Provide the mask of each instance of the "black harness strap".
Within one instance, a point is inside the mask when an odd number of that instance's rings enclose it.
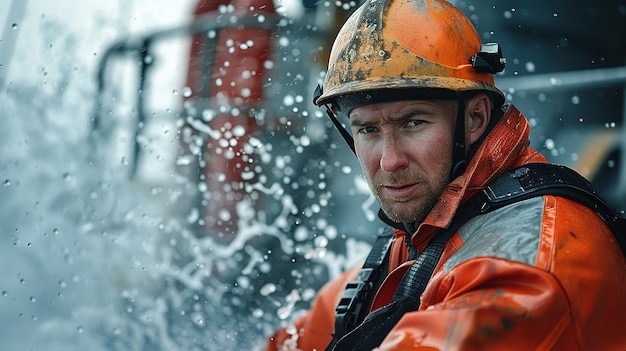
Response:
[[[399,320],[406,312],[418,310],[420,303],[420,298],[430,279],[448,241],[460,226],[476,215],[476,211],[465,211],[461,210],[448,228],[439,232],[431,241],[425,249],[417,258],[405,275],[395,293],[390,304],[374,311],[366,316],[362,323],[339,340],[333,340],[334,349],[329,346],[328,350],[370,350],[378,346]]]
[[[361,323],[367,314],[375,293],[385,277],[389,259],[389,249],[394,237],[393,230],[387,230],[377,237],[367,258],[357,277],[358,280],[350,282],[347,284],[339,303],[335,310],[336,314],[335,319],[335,331],[333,335],[333,341],[328,347],[330,350],[335,345],[333,344]]]
[[[406,312],[418,310],[420,303],[420,298],[430,279],[448,240],[459,227],[474,217],[506,206],[516,202],[544,195],[555,195],[572,199],[596,211],[612,231],[624,254],[626,255],[626,219],[614,211],[601,198],[586,179],[567,167],[549,164],[528,164],[504,174],[461,206],[448,228],[439,232],[406,273],[390,304],[374,311],[366,316],[362,323],[352,330],[348,329],[341,330],[342,335],[336,333],[327,350],[369,350],[378,346],[399,320]],[[376,257],[387,257],[388,253],[379,253]],[[359,308],[368,308],[371,303],[371,296],[368,304]],[[369,290],[372,296],[377,289]],[[343,319],[350,318],[344,315]]]

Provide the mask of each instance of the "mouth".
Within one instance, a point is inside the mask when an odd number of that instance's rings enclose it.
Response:
[[[398,185],[381,185],[381,189],[388,197],[393,199],[397,201],[406,201],[415,190],[418,186],[418,183],[412,183],[414,184]]]

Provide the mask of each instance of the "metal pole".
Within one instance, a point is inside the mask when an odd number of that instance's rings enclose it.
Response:
[[[536,91],[547,90],[552,91],[565,90],[579,88],[589,88],[601,86],[620,85],[626,83],[626,66],[621,67],[616,67],[596,69],[565,72],[560,72],[514,77],[496,78],[497,85],[506,92],[512,93],[522,91]]]
[[[623,109],[621,129],[620,156],[619,162],[618,163],[620,168],[618,174],[618,195],[621,200],[622,210],[626,211],[626,82],[623,86],[622,94],[623,96]],[[626,69],[626,66],[623,67]]]
[[[0,92],[3,91],[6,83],[6,77],[8,73],[11,61],[11,57],[13,53],[19,32],[21,23],[24,15],[27,4],[27,0],[13,0],[9,10],[6,23],[3,25],[4,29],[2,32],[2,37],[0,41]]]

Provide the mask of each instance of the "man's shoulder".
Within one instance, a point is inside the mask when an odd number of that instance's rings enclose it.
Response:
[[[457,251],[444,265],[444,269],[448,271],[462,262],[477,257],[494,257],[527,264],[534,265],[541,236],[544,201],[543,197],[539,196],[514,203],[491,212],[476,216],[460,227],[458,233],[464,244]]]

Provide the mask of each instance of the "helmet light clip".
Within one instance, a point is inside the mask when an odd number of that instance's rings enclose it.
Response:
[[[500,45],[496,43],[487,43],[481,45],[481,50],[470,58],[472,66],[476,71],[494,74],[501,72],[504,70],[506,62],[506,58],[503,57]]]

